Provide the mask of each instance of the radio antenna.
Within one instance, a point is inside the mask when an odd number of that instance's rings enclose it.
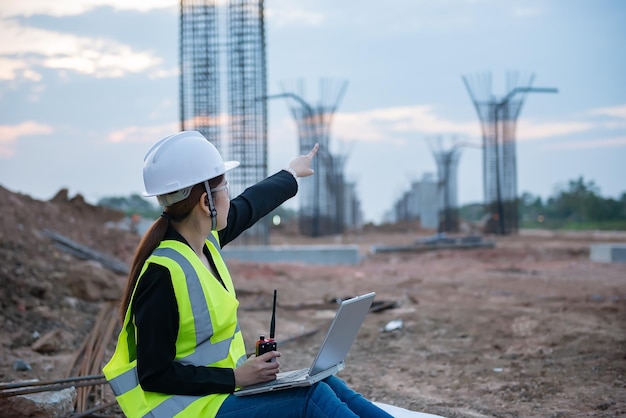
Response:
[[[269,334],[270,339],[274,339],[275,333],[275,317],[276,307],[277,291],[275,288],[273,298],[273,304],[271,320],[270,325],[270,336]]]

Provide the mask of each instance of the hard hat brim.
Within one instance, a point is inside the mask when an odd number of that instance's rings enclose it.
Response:
[[[235,160],[232,160],[224,162],[225,172],[227,172],[239,166],[240,164],[240,162]]]

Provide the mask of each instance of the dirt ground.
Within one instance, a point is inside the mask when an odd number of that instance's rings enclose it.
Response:
[[[332,301],[375,290],[377,302],[389,302],[394,306],[368,315],[339,377],[372,400],[449,417],[605,417],[626,416],[626,264],[604,264],[589,261],[589,245],[594,242],[626,242],[626,233],[573,233],[525,232],[509,237],[483,237],[496,243],[494,248],[408,252],[371,253],[372,245],[408,245],[433,231],[370,228],[359,233],[313,240],[278,232],[272,233],[271,243],[359,244],[364,261],[355,266],[328,266],[292,264],[229,263],[241,302],[240,321],[249,348],[268,329],[273,289],[278,289],[277,329],[282,369],[308,366],[337,307]],[[125,279],[93,261],[83,261],[57,247],[42,231],[47,228],[129,264],[138,236],[121,228],[126,224],[119,213],[87,205],[80,196],[69,198],[63,190],[53,200],[44,202],[0,188],[0,383],[23,379],[56,379],[68,376],[68,362],[93,325],[101,303],[116,298]],[[14,370],[19,359],[28,365],[29,370]],[[56,335],[46,346],[40,343],[44,335]]]

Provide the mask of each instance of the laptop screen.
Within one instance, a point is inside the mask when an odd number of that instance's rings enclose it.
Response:
[[[310,369],[309,374],[311,376],[328,369],[344,361],[353,343],[375,297],[375,293],[372,292],[367,294],[342,301],[333,321],[330,326],[320,349]]]

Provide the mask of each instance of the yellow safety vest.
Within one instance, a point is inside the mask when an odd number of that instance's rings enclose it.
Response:
[[[170,272],[179,311],[179,329],[176,345],[175,361],[184,364],[230,368],[235,368],[247,359],[244,342],[237,318],[238,303],[230,275],[222,258],[216,232],[208,237],[206,242],[226,289],[219,282],[202,263],[190,247],[178,241],[168,240],[162,242],[143,265],[142,275],[150,262],[165,266]],[[228,394],[213,394],[202,396],[173,395],[144,391],[140,385],[137,374],[136,343],[135,338],[136,330],[129,305],[114,354],[103,370],[105,376],[113,390],[118,403],[127,417],[152,417],[156,418],[185,417],[214,417]]]

